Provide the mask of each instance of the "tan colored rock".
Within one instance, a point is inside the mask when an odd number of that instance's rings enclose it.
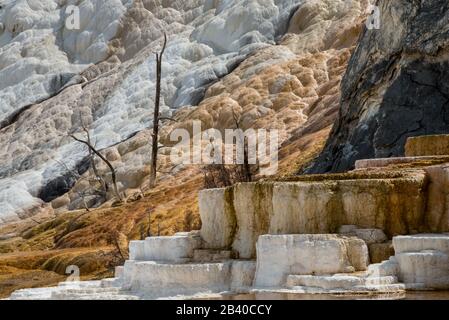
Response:
[[[284,232],[293,233],[328,233],[337,232],[340,225],[356,225],[362,228],[375,228],[385,230],[387,235],[403,234],[420,228],[420,221],[424,204],[424,194],[422,189],[425,182],[425,175],[420,171],[407,177],[392,179],[333,180],[318,182],[302,182],[280,183],[275,184],[273,191],[273,216],[271,220],[270,233]]]
[[[395,179],[381,179],[353,180],[341,181],[339,185],[342,198],[344,220],[348,224],[355,224],[363,228],[375,228],[384,230],[388,237],[400,234],[414,233],[418,232],[422,227],[421,223],[425,204],[425,194],[423,189],[426,183],[426,177],[421,171],[406,177]]]
[[[272,193],[272,184],[252,183],[253,184],[243,183],[237,185],[233,188],[234,206],[237,228],[232,245],[232,249],[238,252],[238,258],[245,259],[254,258],[256,255],[256,243],[260,235],[268,233],[270,224],[270,218],[272,211],[272,203],[271,199]]]
[[[336,181],[323,183],[321,182],[314,182],[276,183],[273,189],[273,215],[270,226],[270,233],[331,233],[338,230],[332,230],[338,226],[338,211],[342,210],[335,205],[339,202],[335,197],[338,185]]]
[[[449,135],[429,135],[427,136],[420,136],[416,137],[408,138],[405,146],[405,153],[407,157],[422,156],[448,155],[449,155]]]
[[[445,156],[429,156],[407,157],[384,158],[368,159],[360,160],[356,161],[355,168],[358,170],[378,168],[384,168],[388,171],[388,167],[401,166],[413,167],[424,166],[428,166],[449,163],[449,155]]]
[[[395,255],[395,253],[393,245],[391,241],[390,242],[382,243],[375,243],[368,245],[369,251],[371,265],[372,264],[380,263],[387,260],[391,257]]]
[[[68,194],[66,194],[52,201],[51,204],[52,208],[56,210],[66,206],[70,203],[70,198]]]
[[[149,135],[146,135],[145,132],[140,133],[134,137],[120,144],[117,148],[118,152],[122,156],[126,154],[131,153],[149,144],[150,140],[151,142]]]
[[[387,241],[388,239],[384,232],[380,229],[366,228],[357,228],[349,232],[339,232],[350,236],[355,236],[365,241],[368,245],[376,243],[382,243]],[[342,230],[342,228],[339,229]]]
[[[117,171],[117,177],[125,189],[134,189],[138,188],[143,185],[144,181],[149,177],[151,170],[150,166],[138,166],[130,168],[122,167]]]
[[[449,164],[444,165],[434,166],[425,169],[429,177],[429,179],[427,207],[425,218],[426,224],[431,232],[445,232],[449,231]]]
[[[105,157],[108,161],[112,162],[121,160],[120,154],[117,149],[118,148],[112,148],[108,149],[105,153]]]

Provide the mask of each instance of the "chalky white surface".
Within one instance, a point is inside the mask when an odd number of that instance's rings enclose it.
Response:
[[[37,197],[42,186],[68,172],[66,167],[74,168],[86,154],[86,150],[66,137],[69,132],[79,131],[78,114],[82,111],[90,115],[88,119],[98,148],[108,147],[151,125],[155,73],[154,52],[160,46],[162,33],[167,32],[169,40],[163,66],[162,113],[167,114],[182,106],[198,104],[208,84],[229,73],[246,55],[259,48],[275,43],[276,38],[286,31],[289,17],[301,0],[237,0],[215,1],[207,0],[171,1],[146,0],[129,10],[133,5],[132,0],[80,0],[81,29],[72,31],[65,28],[65,10],[70,1],[36,0],[18,0],[4,5],[0,12],[0,124],[28,105],[42,101],[57,93],[75,75],[94,63],[102,61],[110,55],[111,39],[120,37],[122,48],[116,51],[123,63],[110,77],[87,89],[76,85],[25,112],[21,120],[0,131],[0,223],[14,220],[43,205]],[[144,163],[138,159],[125,169],[140,174]],[[112,89],[104,100],[98,101],[98,90]],[[129,29],[130,17],[142,16],[142,20],[134,24],[135,29]],[[126,36],[119,32],[121,25],[129,32]],[[61,166],[58,161],[64,162],[65,166]]]

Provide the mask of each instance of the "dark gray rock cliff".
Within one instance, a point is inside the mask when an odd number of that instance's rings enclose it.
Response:
[[[380,11],[380,29],[365,30],[353,55],[342,83],[342,94],[339,118],[335,124],[324,151],[307,170],[308,173],[341,172],[352,169],[356,160],[361,159],[399,156],[403,155],[405,142],[408,137],[428,134],[449,133],[449,0],[379,0],[378,4]]]

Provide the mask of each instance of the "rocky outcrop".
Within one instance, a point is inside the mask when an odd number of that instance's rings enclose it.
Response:
[[[214,248],[233,249],[240,258],[254,258],[256,254],[256,242],[261,234],[292,234],[337,233],[342,225],[356,225],[362,228],[375,228],[383,230],[390,238],[395,235],[420,232],[424,228],[425,212],[427,177],[425,171],[420,169],[410,172],[392,172],[379,176],[368,174],[333,176],[303,177],[304,181],[251,183],[240,184],[230,189],[205,190],[200,192],[200,201],[201,215],[208,223],[203,224],[202,231],[206,237],[208,245]],[[212,206],[217,203],[217,197],[222,199],[220,206]],[[374,235],[360,235],[366,238]]]
[[[236,219],[233,206],[231,205],[233,195],[232,188],[228,188],[224,189],[215,189],[205,190],[199,194],[199,207],[202,224],[201,234],[207,248],[212,249],[219,249],[229,247],[233,244],[232,243],[236,226]]]
[[[360,159],[399,156],[404,154],[404,145],[407,137],[449,132],[449,88],[447,84],[449,77],[448,45],[449,11],[446,0],[424,0],[420,1],[394,0],[377,1],[380,9],[380,29],[365,30],[351,59],[343,81],[339,118],[333,129],[325,150],[307,171],[311,173],[340,172],[353,168],[356,160]]]

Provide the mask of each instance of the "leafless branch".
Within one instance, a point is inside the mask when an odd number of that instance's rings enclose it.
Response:
[[[114,168],[110,162],[89,142],[81,139],[80,139],[73,134],[69,136],[76,141],[80,143],[84,144],[97,156],[107,165],[111,173],[114,190],[114,192],[117,198],[122,202],[122,198],[119,193],[118,190],[116,178],[116,173]]]

